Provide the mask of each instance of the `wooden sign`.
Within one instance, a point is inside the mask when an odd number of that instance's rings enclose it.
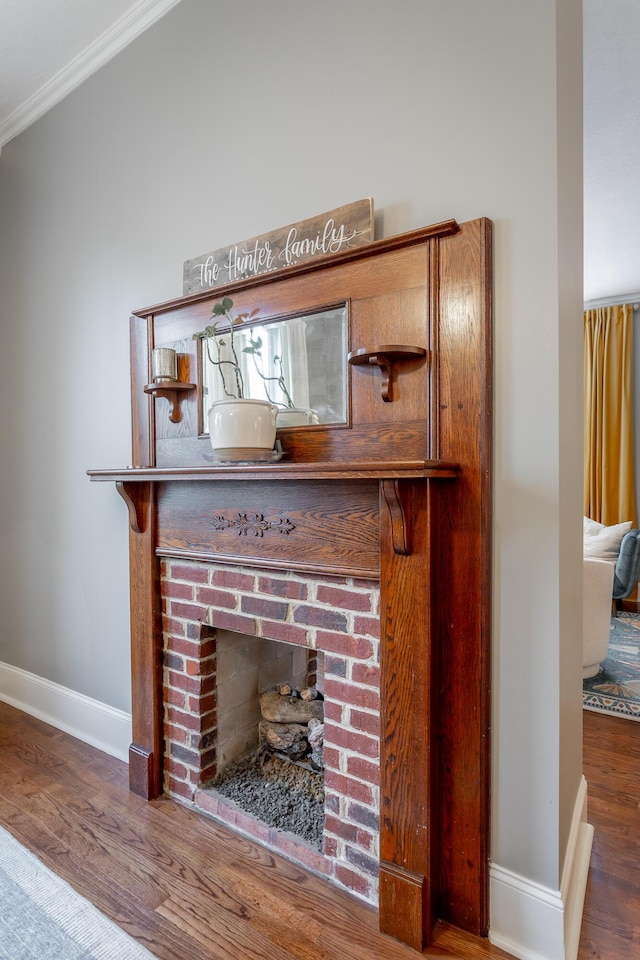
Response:
[[[326,213],[184,262],[183,273],[183,296],[233,281],[267,273],[371,242],[374,234],[373,199],[368,198],[341,207]]]

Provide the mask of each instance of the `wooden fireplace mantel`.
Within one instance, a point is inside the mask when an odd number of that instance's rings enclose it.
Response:
[[[391,515],[394,552],[410,553],[408,538],[411,522],[402,493],[401,481],[411,479],[450,479],[458,476],[458,468],[455,464],[432,461],[416,464],[412,468],[405,464],[388,464],[383,467],[375,464],[352,464],[348,470],[336,463],[317,463],[294,465],[228,465],[216,468],[131,468],[87,471],[92,480],[111,480],[116,482],[117,490],[125,501],[129,510],[131,531],[142,533],[144,528],[146,495],[141,485],[143,481],[154,483],[173,481],[220,481],[232,477],[237,480],[267,480],[271,482],[279,480],[336,480],[349,481],[380,480],[382,493]],[[335,564],[332,572],[339,572]],[[352,568],[346,573],[354,573]]]
[[[486,935],[488,920],[491,512],[491,223],[484,219],[461,224],[450,221],[306,264],[136,311],[131,320],[133,466],[89,471],[92,481],[114,481],[129,510],[133,743],[130,752],[130,789],[150,799],[162,792],[162,629],[159,576],[161,557],[180,557],[380,580],[380,928],[420,951],[439,917],[479,935]],[[277,433],[284,455],[281,463],[211,465],[211,448],[203,427],[202,370],[193,333],[206,325],[213,303],[230,294],[239,313],[258,309],[264,321],[344,303],[349,314],[348,423],[283,429]],[[160,344],[177,350],[181,381],[191,386],[174,400],[149,391],[152,349]],[[286,536],[240,537],[231,529],[234,516],[286,519]]]

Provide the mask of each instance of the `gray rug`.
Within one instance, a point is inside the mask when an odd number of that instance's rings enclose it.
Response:
[[[0,827],[0,960],[154,960],[151,954],[47,868],[7,832]]]
[[[607,655],[596,676],[583,681],[583,709],[610,714],[640,721],[640,616],[626,611],[611,619],[610,636]]]

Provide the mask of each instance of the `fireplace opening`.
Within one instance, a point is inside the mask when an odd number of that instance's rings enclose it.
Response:
[[[208,564],[183,560],[163,560],[162,579],[164,650],[164,786],[167,794],[192,805],[198,810],[374,904],[378,902],[379,848],[379,762],[380,750],[379,583],[374,580],[332,577],[310,577],[294,572],[267,574],[260,569],[219,563]],[[292,738],[293,755],[279,756],[261,749],[260,726],[264,723],[259,696],[268,692],[286,700],[290,694],[279,692],[286,683],[300,692],[316,687],[323,712],[317,743],[298,751]],[[235,767],[246,763],[244,789],[260,772],[285,782],[283,806],[293,808],[294,817],[270,827],[261,811],[248,811],[246,798],[232,799],[218,791],[230,792]],[[302,816],[301,782],[314,802]],[[277,806],[271,798],[268,802],[269,813]],[[312,715],[304,722],[321,721]]]
[[[200,788],[231,801],[246,813],[268,826],[293,835],[318,851],[322,851],[325,801],[323,749],[324,731],[323,654],[298,645],[219,630],[217,642],[218,761],[216,776]]]

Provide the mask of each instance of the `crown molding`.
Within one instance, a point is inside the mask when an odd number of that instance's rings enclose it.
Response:
[[[139,0],[107,30],[22,104],[0,124],[0,148],[14,138],[41,117],[117,54],[132,41],[173,8],[181,0]]]

